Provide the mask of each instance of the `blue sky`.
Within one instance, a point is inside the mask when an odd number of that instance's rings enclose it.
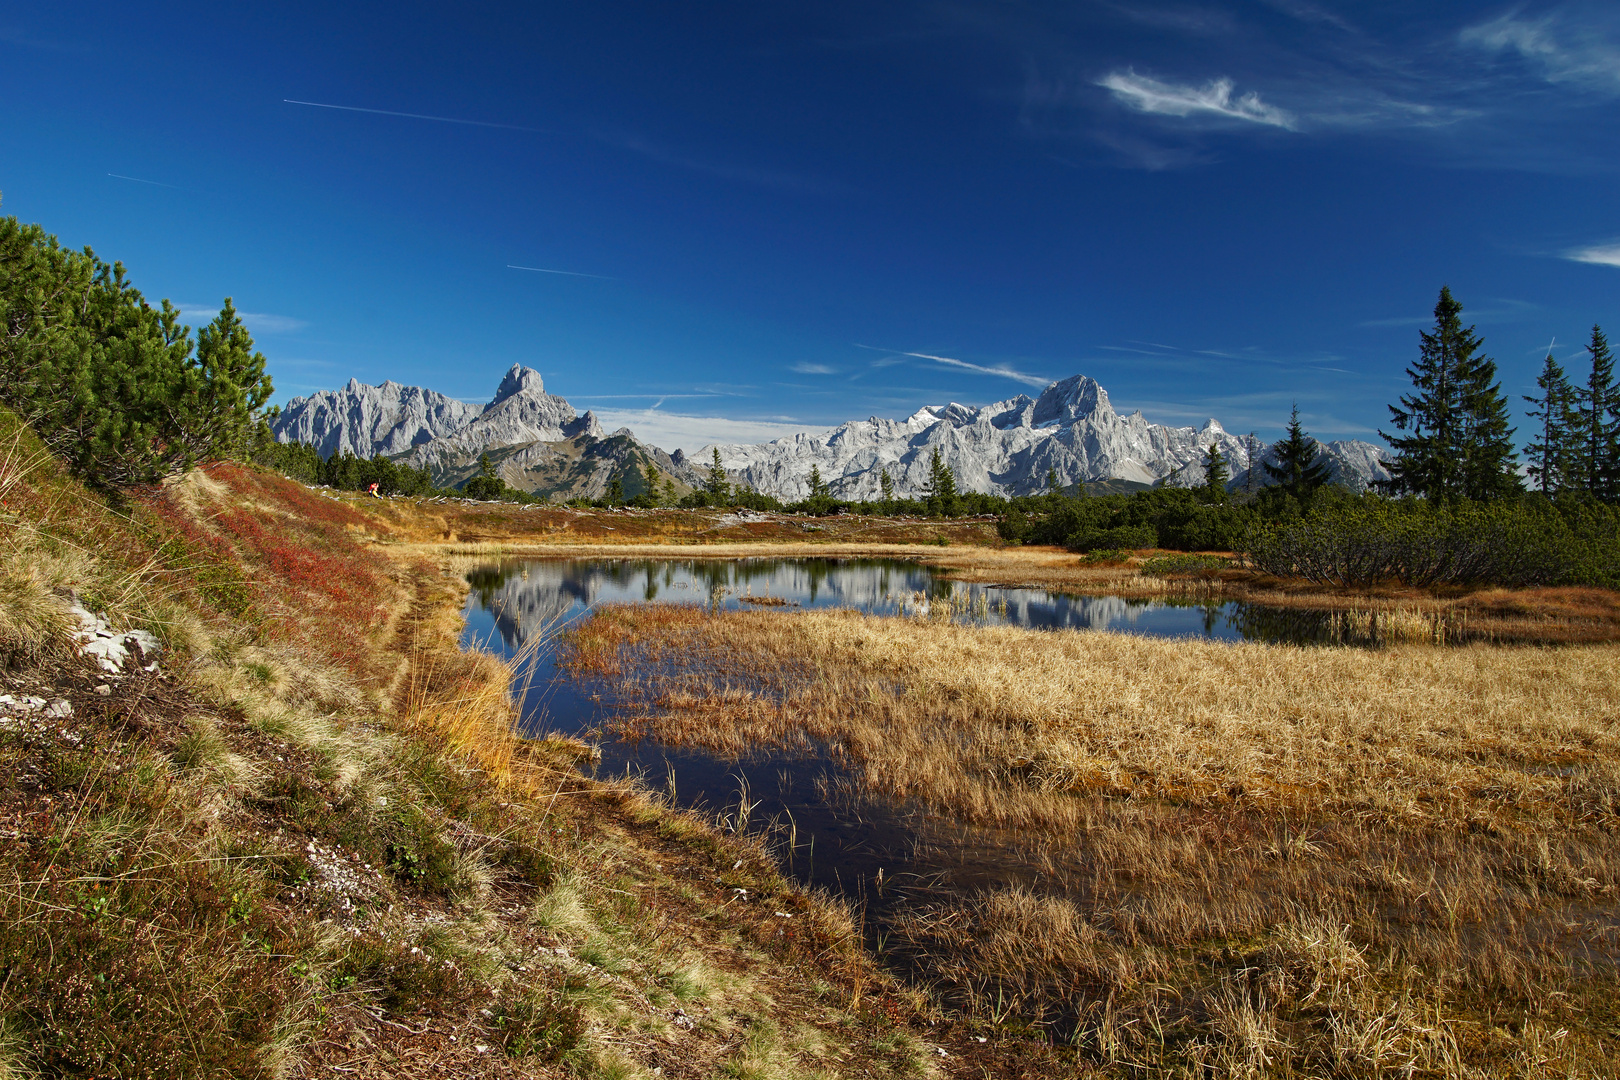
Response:
[[[511,363],[539,368],[549,389],[668,448],[749,439],[948,401],[986,404],[1079,372],[1100,380],[1118,406],[1166,423],[1220,422],[1274,438],[1295,400],[1314,435],[1376,439],[1443,283],[1464,303],[1517,404],[1550,344],[1578,370],[1592,323],[1620,331],[1620,5],[1255,3],[768,2],[684,4],[464,5],[210,5],[14,4],[0,10],[0,209],[126,264],[149,298],[170,297],[204,321],[226,294],[246,313],[283,399],[348,381],[420,383],[469,400],[486,400]]]

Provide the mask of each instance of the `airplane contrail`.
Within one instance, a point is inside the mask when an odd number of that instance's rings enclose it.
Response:
[[[176,185],[123,175],[108,172],[107,176],[155,186],[160,186],[180,190],[187,190]]]
[[[516,269],[533,272],[571,276],[577,276],[605,280],[618,280],[610,276],[568,271],[507,264],[508,268]]]
[[[537,132],[541,129],[517,125],[429,115],[325,103],[320,103],[291,99],[283,99],[284,103],[297,104],[312,107],[425,120],[456,124],[532,132]]]

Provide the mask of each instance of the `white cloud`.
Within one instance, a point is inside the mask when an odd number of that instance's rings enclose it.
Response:
[[[802,432],[825,431],[827,427],[772,420],[740,420],[721,417],[682,415],[654,409],[601,409],[593,411],[604,428],[609,431],[628,426],[640,440],[669,451],[680,448],[690,455],[711,444],[761,443]]]
[[[237,310],[237,315],[250,332],[267,334],[290,333],[303,329],[309,325],[306,321],[282,315],[249,312]],[[182,305],[178,309],[182,319],[195,320],[198,325],[206,325],[217,317],[220,309],[201,306]]]
[[[1620,93],[1620,47],[1606,37],[1601,27],[1589,26],[1571,27],[1556,15],[1533,19],[1521,18],[1517,12],[1510,12],[1490,21],[1466,28],[1459,35],[1460,41],[1494,53],[1514,52],[1539,70],[1546,81],[1583,83],[1599,89]]]
[[[947,357],[900,350],[883,350],[864,345],[857,345],[858,348],[890,353],[890,355],[873,363],[874,367],[890,366],[902,357],[918,358],[961,369],[1008,378],[1027,385],[1044,389],[1054,380],[1018,371],[1006,365],[987,366]]]
[[[1140,112],[1179,117],[1218,117],[1295,130],[1295,118],[1285,110],[1265,103],[1252,91],[1234,99],[1232,80],[1225,78],[1213,80],[1202,87],[1173,83],[1135,73],[1133,68],[1110,73],[1097,81],[1099,85],[1111,91],[1118,101]]]
[[[836,374],[836,370],[828,365],[804,362],[794,364],[791,368],[793,372],[810,375],[829,375]]]
[[[1571,260],[1591,264],[1620,267],[1620,241],[1577,249],[1567,252],[1564,257]]]

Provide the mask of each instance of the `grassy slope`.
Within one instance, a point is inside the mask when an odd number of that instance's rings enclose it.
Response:
[[[382,555],[387,524],[293,483],[235,466],[219,466],[115,509],[66,478],[13,420],[0,418],[0,690],[71,703],[70,718],[4,710],[0,731],[0,1075],[196,1076],[467,1075],[739,1076],[923,1075],[928,1069],[917,999],[871,966],[844,912],[786,886],[758,848],[627,788],[588,780],[575,766],[580,746],[521,744],[511,736],[506,667],[455,648],[462,584],[431,561]],[[119,627],[149,627],[166,643],[161,672],[103,678],[68,645],[62,613],[68,589]]]

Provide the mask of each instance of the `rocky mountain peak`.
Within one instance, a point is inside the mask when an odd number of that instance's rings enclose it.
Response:
[[[505,374],[488,408],[492,408],[515,395],[524,394],[541,395],[545,393],[542,375],[534,369],[515,364]]]
[[[1052,424],[1068,425],[1084,419],[1102,419],[1115,416],[1106,391],[1095,380],[1083,375],[1077,375],[1049,385],[1035,402],[1031,422],[1036,428]]]

